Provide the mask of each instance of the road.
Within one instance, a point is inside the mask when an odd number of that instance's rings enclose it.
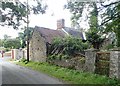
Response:
[[[0,74],[2,77],[2,79],[1,78],[0,80],[2,80],[2,85],[3,84],[63,84],[62,82],[55,78],[49,76],[45,74],[32,70],[18,65],[14,64],[11,62],[6,61],[6,58],[2,59],[4,58],[0,58]]]

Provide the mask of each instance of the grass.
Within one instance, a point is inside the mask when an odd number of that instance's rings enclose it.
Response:
[[[70,69],[64,68],[49,64],[50,63],[45,63],[33,62],[29,61],[31,62],[26,63],[26,61],[19,61],[21,62],[17,62],[17,64],[22,66],[29,67],[34,70],[35,70],[46,73],[47,74],[53,76],[66,82],[72,84],[105,84],[103,85],[108,84],[113,84],[111,85],[113,86],[113,85],[116,86],[120,85],[120,81],[119,81],[115,79],[111,79],[105,76],[101,76],[96,74],[87,73],[83,72],[78,72],[80,71]]]

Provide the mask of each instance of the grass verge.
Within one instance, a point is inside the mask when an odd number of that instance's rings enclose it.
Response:
[[[27,63],[24,61],[19,61],[21,62],[17,62],[16,64],[27,67],[30,67],[31,69],[46,73],[47,74],[55,77],[71,84],[105,84],[103,85],[108,84],[112,84],[112,86],[116,86],[120,85],[120,81],[115,79],[111,79],[105,76],[101,76],[96,74],[87,73],[83,72],[78,72],[80,71],[64,68],[60,67],[46,63],[32,62],[31,61]]]

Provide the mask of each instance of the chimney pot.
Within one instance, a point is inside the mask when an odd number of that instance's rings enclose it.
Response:
[[[65,27],[65,20],[63,19],[59,19],[61,20],[57,20],[57,29],[61,29]]]

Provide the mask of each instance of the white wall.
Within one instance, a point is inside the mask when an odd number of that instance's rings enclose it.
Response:
[[[25,59],[27,56],[27,55],[26,51],[27,53],[26,49],[13,49],[14,53],[13,56],[14,54],[14,58],[15,60],[19,60],[19,59],[24,57]]]

